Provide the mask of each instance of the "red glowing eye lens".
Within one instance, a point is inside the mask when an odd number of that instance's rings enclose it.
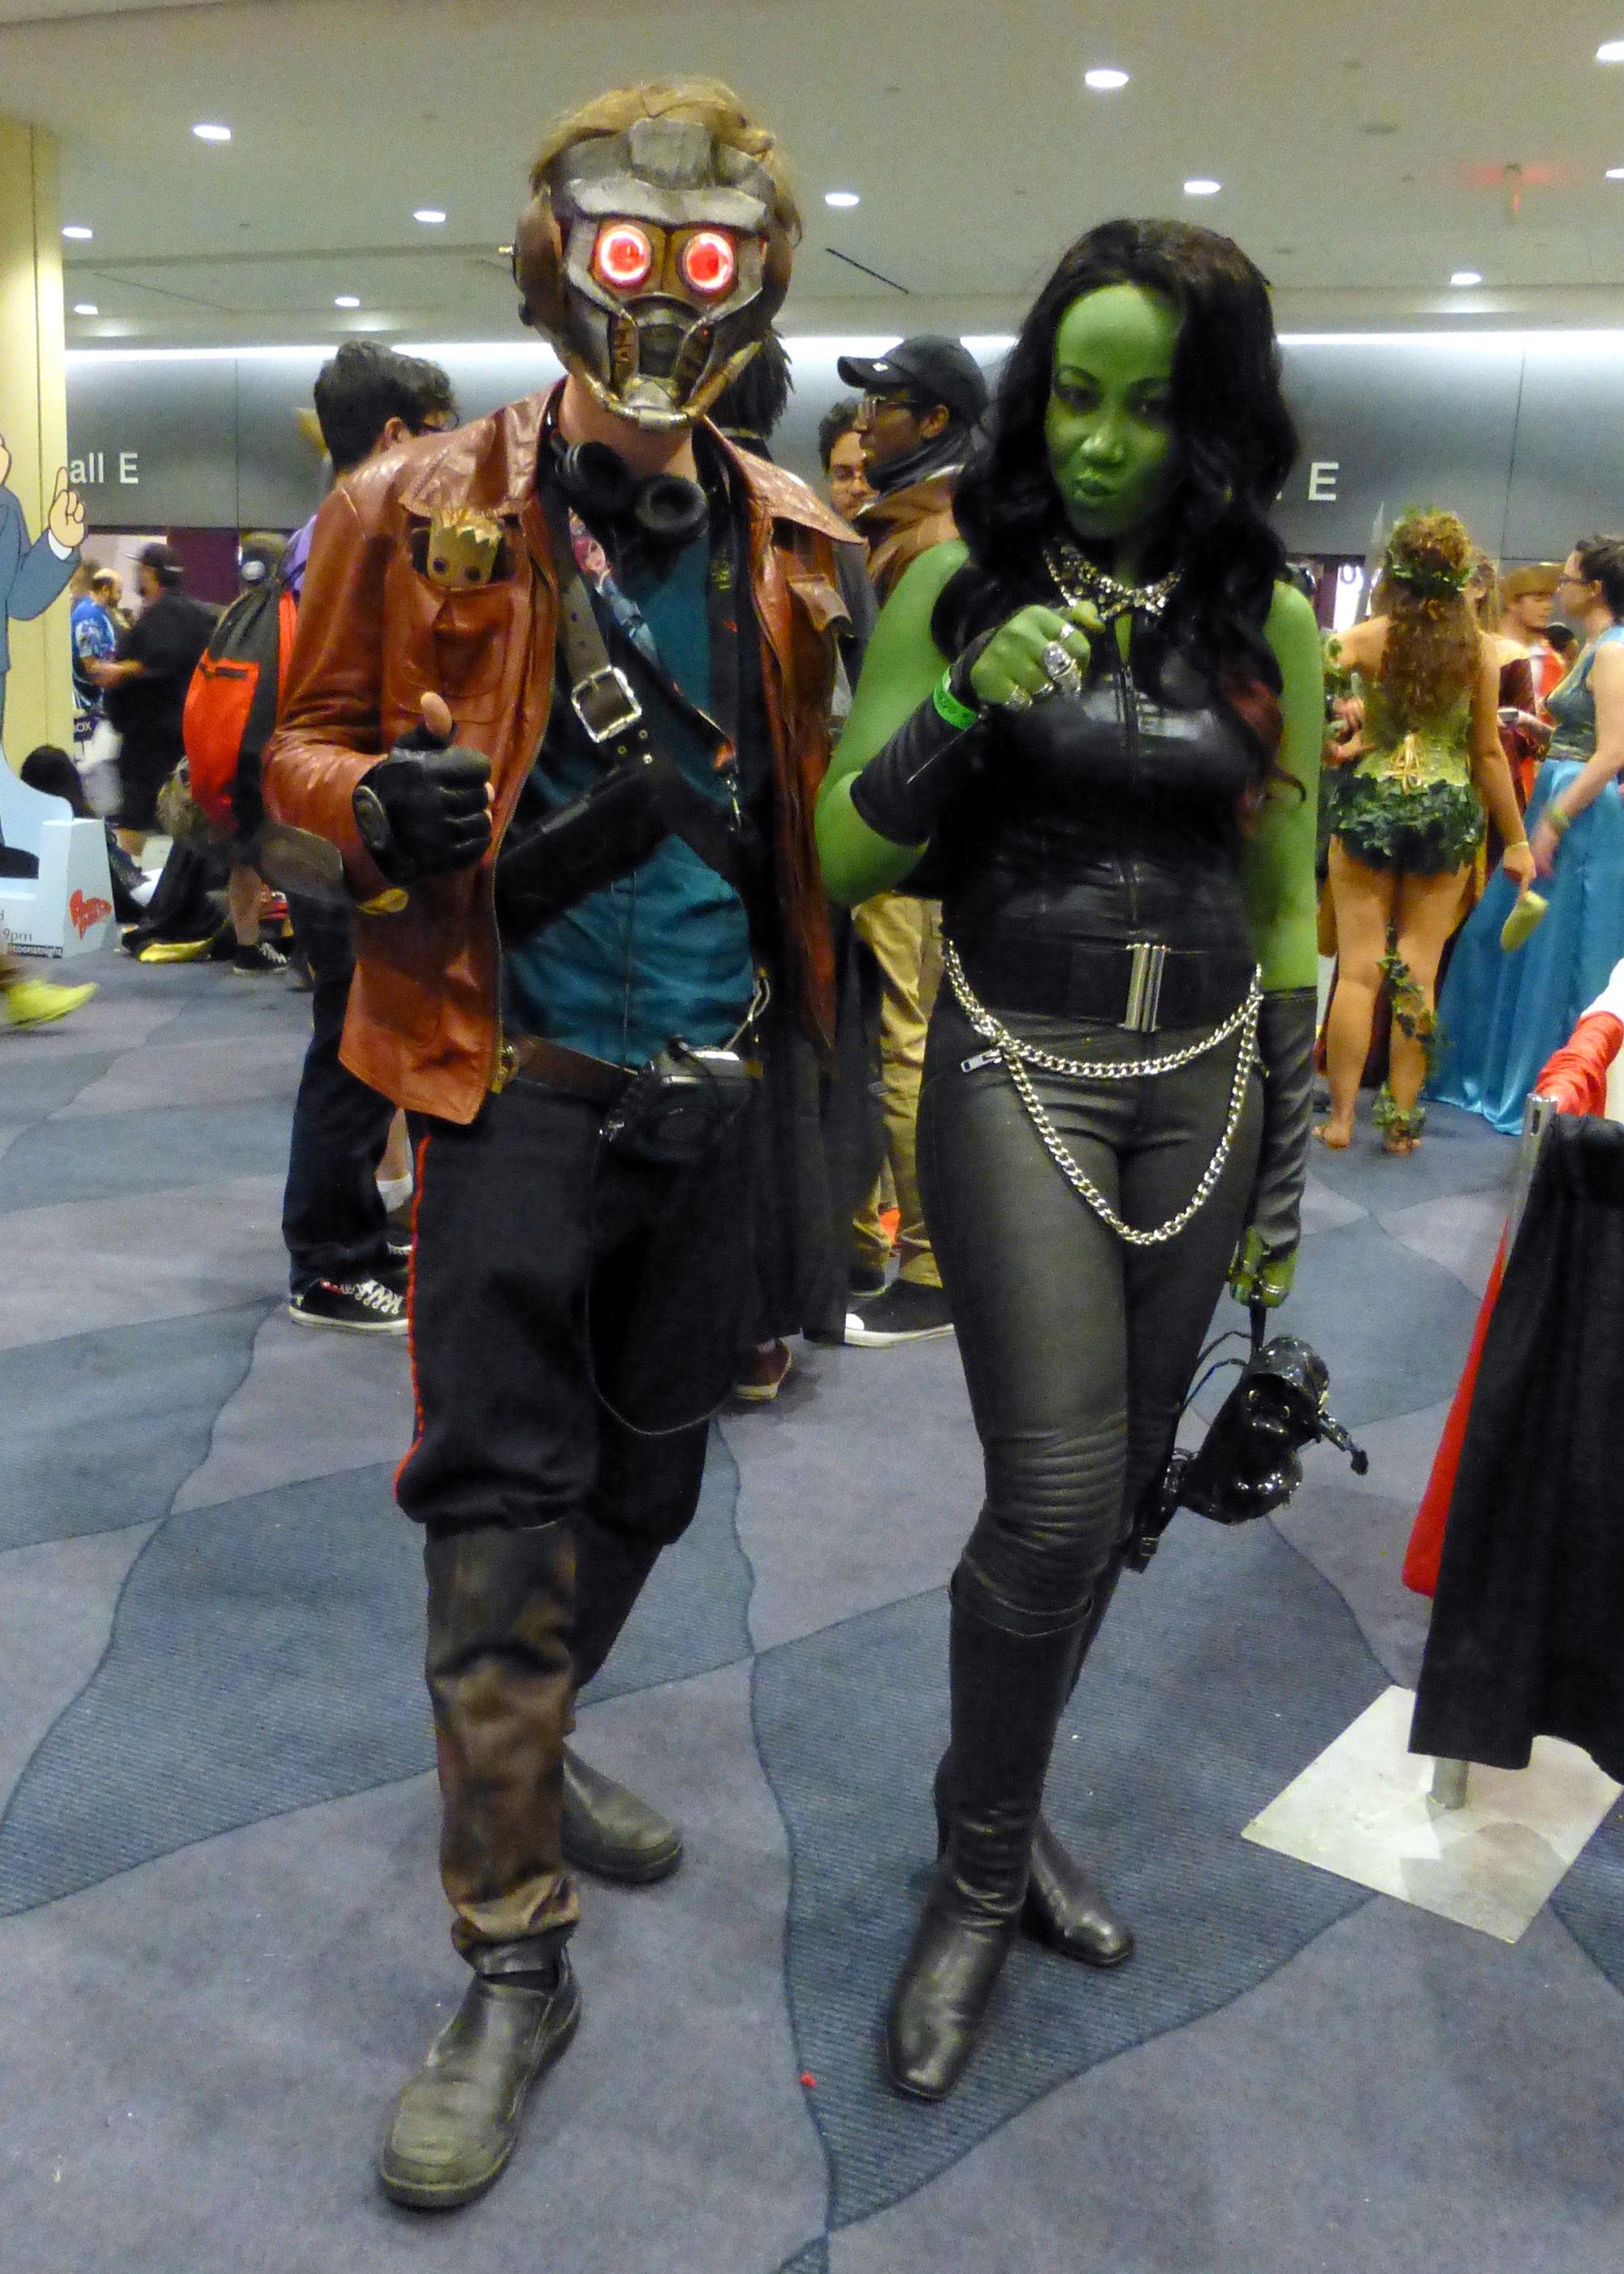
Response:
[[[618,290],[631,290],[645,282],[653,268],[653,252],[649,238],[641,229],[625,222],[607,225],[599,231],[594,248],[592,266],[600,282]]]
[[[737,258],[733,240],[720,230],[707,230],[696,232],[684,245],[680,260],[684,279],[694,291],[710,297],[718,296],[730,289],[737,273]]]

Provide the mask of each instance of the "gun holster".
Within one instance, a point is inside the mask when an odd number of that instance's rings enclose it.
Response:
[[[502,936],[510,942],[529,937],[585,899],[643,863],[671,832],[667,812],[673,791],[684,787],[673,762],[645,749],[614,765],[585,792],[522,832],[508,832],[495,865],[495,906]]]

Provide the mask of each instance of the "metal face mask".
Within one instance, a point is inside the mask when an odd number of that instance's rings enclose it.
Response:
[[[775,218],[773,181],[749,155],[713,141],[707,127],[694,121],[641,120],[622,135],[593,137],[563,152],[549,171],[546,200],[537,200],[521,222],[514,264],[528,320],[552,337],[565,364],[608,410],[644,427],[671,429],[696,420],[759,346],[785,294],[789,267],[787,239]]]

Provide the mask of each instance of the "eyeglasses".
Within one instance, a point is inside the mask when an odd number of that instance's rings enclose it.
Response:
[[[930,407],[909,394],[899,392],[878,393],[866,392],[861,399],[860,416],[865,421],[871,421],[885,412],[899,410],[921,417]]]

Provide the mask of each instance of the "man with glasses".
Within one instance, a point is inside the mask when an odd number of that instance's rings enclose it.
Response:
[[[949,1334],[952,1321],[922,1215],[915,1158],[915,1126],[927,1028],[941,972],[940,906],[903,892],[880,894],[855,912],[856,930],[877,963],[880,982],[879,1053],[885,1153],[898,1201],[898,1277],[885,1285],[891,1244],[880,1219],[878,1185],[855,1218],[852,1288],[856,1306],[848,1316],[845,1338],[861,1346],[876,1347]],[[854,523],[869,546],[869,575],[883,605],[907,569],[925,551],[957,537],[951,499],[974,430],[987,407],[987,387],[980,368],[960,342],[935,335],[906,339],[879,359],[843,358],[837,365],[841,382],[863,390],[858,424],[865,473],[876,495],[856,514]]]

